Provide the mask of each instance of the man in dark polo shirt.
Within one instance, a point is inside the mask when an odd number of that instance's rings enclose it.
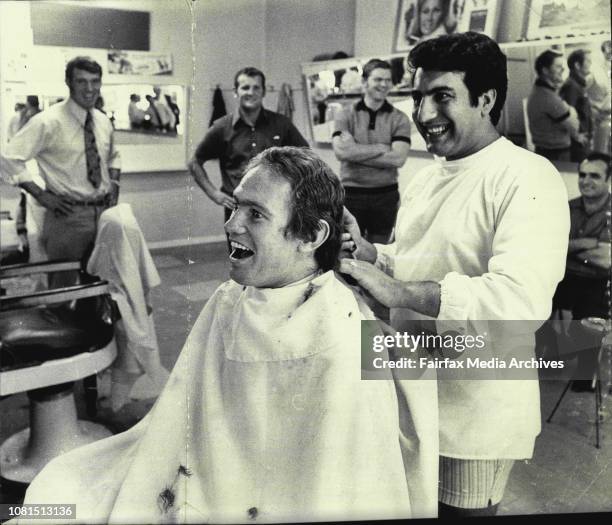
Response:
[[[581,143],[585,141],[585,136],[579,133],[579,123],[575,110],[560,97],[557,91],[563,82],[563,76],[564,68],[562,54],[552,50],[547,50],[538,56],[535,62],[535,69],[537,73],[537,79],[528,98],[527,109],[530,130],[535,148],[535,152],[551,160],[569,161],[571,139]]]
[[[575,49],[568,57],[567,62],[569,70],[569,75],[559,91],[560,97],[576,110],[579,122],[579,131],[585,134],[589,140],[592,136],[592,113],[591,104],[586,92],[587,82],[587,78],[590,74],[591,66],[591,62],[590,51],[582,49]],[[586,156],[588,152],[587,144],[571,139],[570,160],[573,162],[581,162]]]
[[[553,300],[554,309],[571,310],[573,320],[578,320],[593,316],[606,318],[610,316],[609,306],[610,252],[611,233],[609,220],[612,209],[612,200],[609,187],[611,173],[610,156],[600,153],[592,153],[580,164],[578,182],[581,196],[569,202],[571,226],[565,277],[559,284]],[[579,391],[591,389],[591,381],[585,379],[595,369],[598,347],[592,350],[584,350],[578,353],[578,364],[575,375],[578,379],[573,382],[572,390]],[[585,335],[576,334],[584,341]]]
[[[235,96],[239,99],[236,111],[215,121],[196,150],[194,156],[187,166],[195,180],[211,200],[225,209],[225,222],[229,219],[235,203],[232,194],[243,176],[243,171],[249,160],[271,146],[286,146],[309,147],[307,142],[288,118],[263,108],[262,102],[265,95],[265,76],[261,71],[253,67],[246,67],[236,73],[234,79]],[[219,159],[222,181],[221,188],[217,188],[211,181],[203,166],[205,162],[213,159]]]
[[[356,103],[349,106],[336,118],[332,144],[337,158],[341,161],[340,176],[346,192],[345,205],[356,219],[364,235],[370,242],[387,243],[394,225],[399,202],[398,181],[398,169],[405,163],[410,147],[410,123],[408,117],[389,103],[386,98],[392,86],[391,64],[383,60],[371,59],[363,68],[362,78],[364,96]]]

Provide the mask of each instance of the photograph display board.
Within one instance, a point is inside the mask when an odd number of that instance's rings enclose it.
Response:
[[[405,51],[422,41],[430,39],[446,34],[469,31],[481,32],[494,37],[497,29],[498,7],[499,0],[398,0],[398,5],[395,26],[393,52]]]
[[[528,40],[570,36],[575,37],[610,32],[610,2],[606,0],[532,0],[528,19],[527,36]]]

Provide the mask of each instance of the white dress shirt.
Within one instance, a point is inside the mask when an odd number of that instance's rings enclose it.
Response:
[[[26,182],[34,181],[34,175],[26,168],[26,162],[34,158],[38,163],[41,175],[48,191],[77,200],[93,200],[110,192],[109,168],[120,169],[120,157],[113,144],[113,128],[109,118],[97,109],[92,109],[93,127],[97,148],[99,153],[102,179],[99,187],[95,189],[88,179],[84,137],[84,126],[87,112],[70,98],[65,101],[57,104],[34,116],[11,140],[1,158],[0,168],[3,178],[16,185]]]

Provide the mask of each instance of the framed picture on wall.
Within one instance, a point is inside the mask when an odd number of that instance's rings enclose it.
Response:
[[[173,70],[171,54],[156,54],[147,52],[127,51],[109,50],[107,54],[107,60],[108,70],[110,74],[121,75],[142,75],[146,76],[167,75],[171,75]]]
[[[456,32],[473,31],[484,33],[492,37],[496,37],[499,0],[398,0],[398,6],[395,25],[393,52],[399,52],[406,51],[421,41]]]
[[[499,0],[456,0],[453,2],[458,24],[458,32],[472,31],[485,34],[493,38],[496,38],[498,19],[499,15],[498,10]]]
[[[527,38],[531,40],[554,37],[573,36],[586,36],[605,32],[610,33],[610,1],[594,0],[532,0],[527,27]]]

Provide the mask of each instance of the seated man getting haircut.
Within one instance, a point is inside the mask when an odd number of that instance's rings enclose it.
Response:
[[[372,315],[331,272],[340,249],[344,189],[329,167],[308,149],[286,147],[268,149],[251,160],[234,195],[236,206],[225,227],[232,246],[230,280],[220,286],[204,308],[185,345],[165,389],[149,415],[131,430],[68,454],[50,463],[29,487],[25,502],[68,502],[77,504],[77,521],[157,523],[162,522],[283,522],[411,517],[420,513],[420,500],[436,501],[437,463],[433,462],[424,476],[419,457],[424,454],[437,460],[435,423],[425,433],[411,425],[413,421],[437,421],[435,395],[430,403],[419,403],[426,415],[398,420],[398,402],[407,403],[410,395],[392,381],[360,380],[360,320]]]

